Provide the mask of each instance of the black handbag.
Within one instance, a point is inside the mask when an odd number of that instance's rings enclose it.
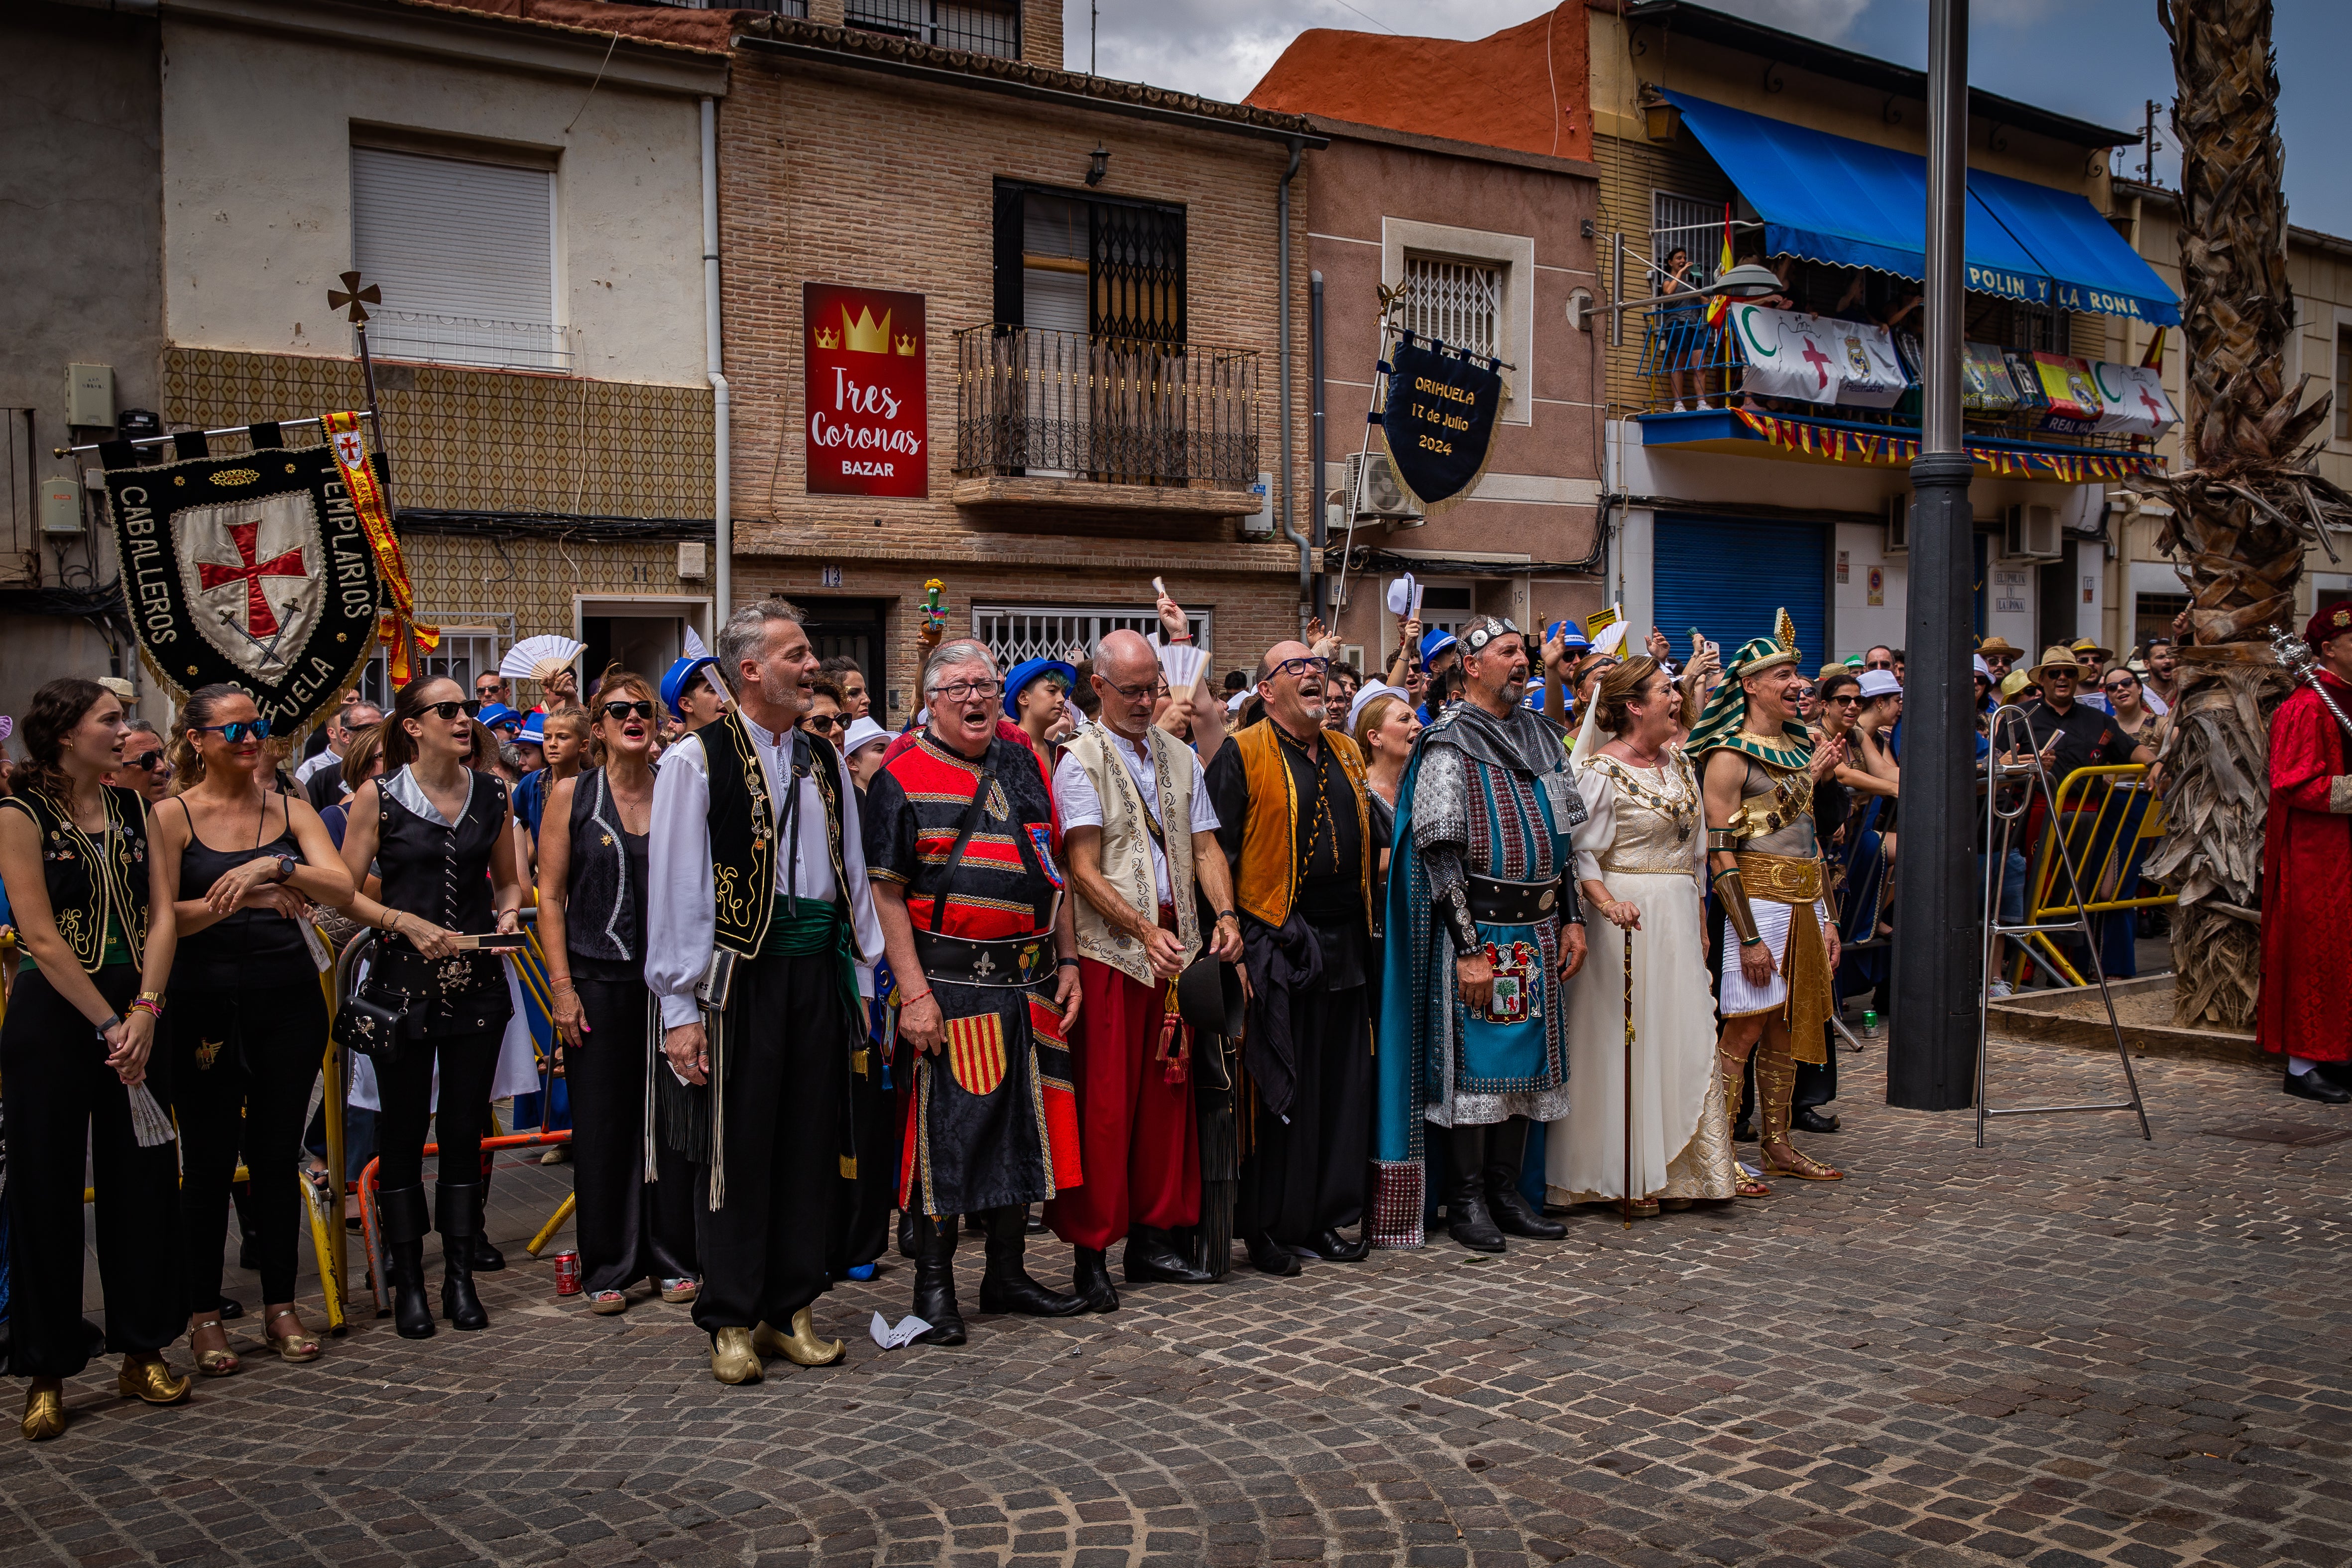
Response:
[[[365,987],[346,997],[337,1011],[331,1034],[335,1044],[385,1065],[397,1058],[407,1037],[407,997],[397,997],[392,1005],[370,994]]]

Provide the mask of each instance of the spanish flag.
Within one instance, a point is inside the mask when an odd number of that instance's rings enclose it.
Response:
[[[1718,279],[1734,266],[1730,203],[1726,203],[1724,231],[1717,276]],[[1717,295],[1710,300],[1705,318],[1708,327],[1720,327],[1727,317],[1730,301],[1727,296]]]

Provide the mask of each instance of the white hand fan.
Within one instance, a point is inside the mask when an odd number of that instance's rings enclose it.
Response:
[[[1189,701],[1198,682],[1207,657],[1206,653],[1194,644],[1162,644],[1157,650],[1160,663],[1168,681],[1172,700],[1181,702]]]
[[[499,674],[509,679],[540,679],[540,671],[551,665],[568,665],[584,650],[585,643],[556,634],[544,634],[525,638],[509,647],[501,661]]]
[[[682,646],[683,656],[691,658],[701,658],[709,656],[709,649],[693,627],[688,626],[684,632]]]
[[[1631,624],[1621,620],[1603,628],[1591,641],[1591,652],[1595,654],[1617,654],[1623,645]]]

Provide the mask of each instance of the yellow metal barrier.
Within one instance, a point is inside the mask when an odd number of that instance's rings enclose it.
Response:
[[[2149,764],[2084,767],[2070,773],[2057,786],[2053,821],[2044,825],[2028,884],[2026,924],[2039,924],[2049,919],[2116,912],[2178,904],[2177,894],[2160,891],[2133,898],[2121,897],[2143,842],[2164,837],[2169,820],[2164,803],[2145,784]],[[2025,937],[2072,985],[2089,984],[2044,933],[2036,932]],[[2063,837],[2084,900],[2078,907],[2056,853]],[[2021,955],[2016,962],[2016,982],[2026,980],[2030,961]]]

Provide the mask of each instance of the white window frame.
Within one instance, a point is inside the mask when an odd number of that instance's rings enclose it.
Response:
[[[418,137],[416,146],[400,133],[354,127],[350,174],[352,267],[366,272],[358,257],[360,216],[358,155],[363,153],[464,163],[542,175],[547,184],[548,320],[543,322],[458,316],[390,299],[372,312],[370,343],[377,357],[419,363],[569,374],[576,365],[576,346],[566,321],[566,280],[562,258],[561,186],[556,166],[524,154],[501,157],[494,148],[477,151],[466,143],[441,144],[440,138]]]
[[[1393,289],[1404,281],[1406,252],[1436,259],[1457,259],[1500,266],[1503,269],[1502,319],[1497,333],[1499,357],[1512,367],[1502,373],[1509,390],[1500,416],[1501,423],[1522,425],[1531,424],[1535,372],[1534,301],[1535,247],[1531,237],[1383,216],[1382,221],[1381,282]]]
[[[470,700],[474,681],[485,668],[495,672],[504,653],[513,641],[513,618],[510,615],[440,617],[420,609],[419,619],[437,626],[441,636],[439,646],[423,655],[422,668],[424,674],[457,679]],[[395,691],[389,683],[388,652],[380,647],[361,672],[357,684],[363,697],[389,712]],[[448,667],[461,643],[472,667],[463,678],[448,674]]]
[[[1408,250],[1403,259],[1409,292],[1404,296],[1402,324],[1420,334],[1480,354],[1504,358],[1503,334],[1507,319],[1504,298],[1508,268],[1495,263]],[[1465,322],[1475,323],[1483,317],[1483,331],[1465,330]]]
[[[2326,354],[2326,384],[2336,395],[2336,402],[2330,412],[2326,435],[2328,451],[2352,454],[2352,440],[2337,438],[2335,434],[2337,412],[2347,406],[2347,395],[2352,388],[2337,378],[2338,357],[2344,334],[2352,331],[2352,308],[2339,305],[2332,307]],[[2179,356],[2185,362],[2185,353]],[[2185,402],[2181,406],[2185,415]]]
[[[1070,647],[1077,644],[1091,658],[1102,636],[1114,629],[1131,629],[1155,639],[1160,635],[1157,610],[1150,605],[1088,605],[975,603],[971,610],[971,637],[991,648],[1004,668],[1034,658],[1065,658]],[[1213,611],[1190,612],[1188,618],[1197,647],[1213,650]],[[1060,620],[1065,626],[1042,640],[1035,628],[1024,629],[1017,637],[1010,636],[1004,622]]]
[[[1653,226],[1650,237],[1650,262],[1663,272],[1666,256],[1677,242],[1689,253],[1693,279],[1702,284],[1713,282],[1721,260],[1722,213],[1718,205],[1664,189],[1654,189],[1652,195]],[[1666,225],[1661,221],[1665,203],[1687,204],[1689,210],[1706,212],[1706,218],[1697,225]],[[1628,279],[1629,290],[1639,281],[1638,299],[1659,292],[1660,279],[1653,274],[1643,279]],[[1667,244],[1664,236],[1696,236],[1702,231],[1710,231],[1718,242],[1705,251],[1690,238],[1681,238]]]

